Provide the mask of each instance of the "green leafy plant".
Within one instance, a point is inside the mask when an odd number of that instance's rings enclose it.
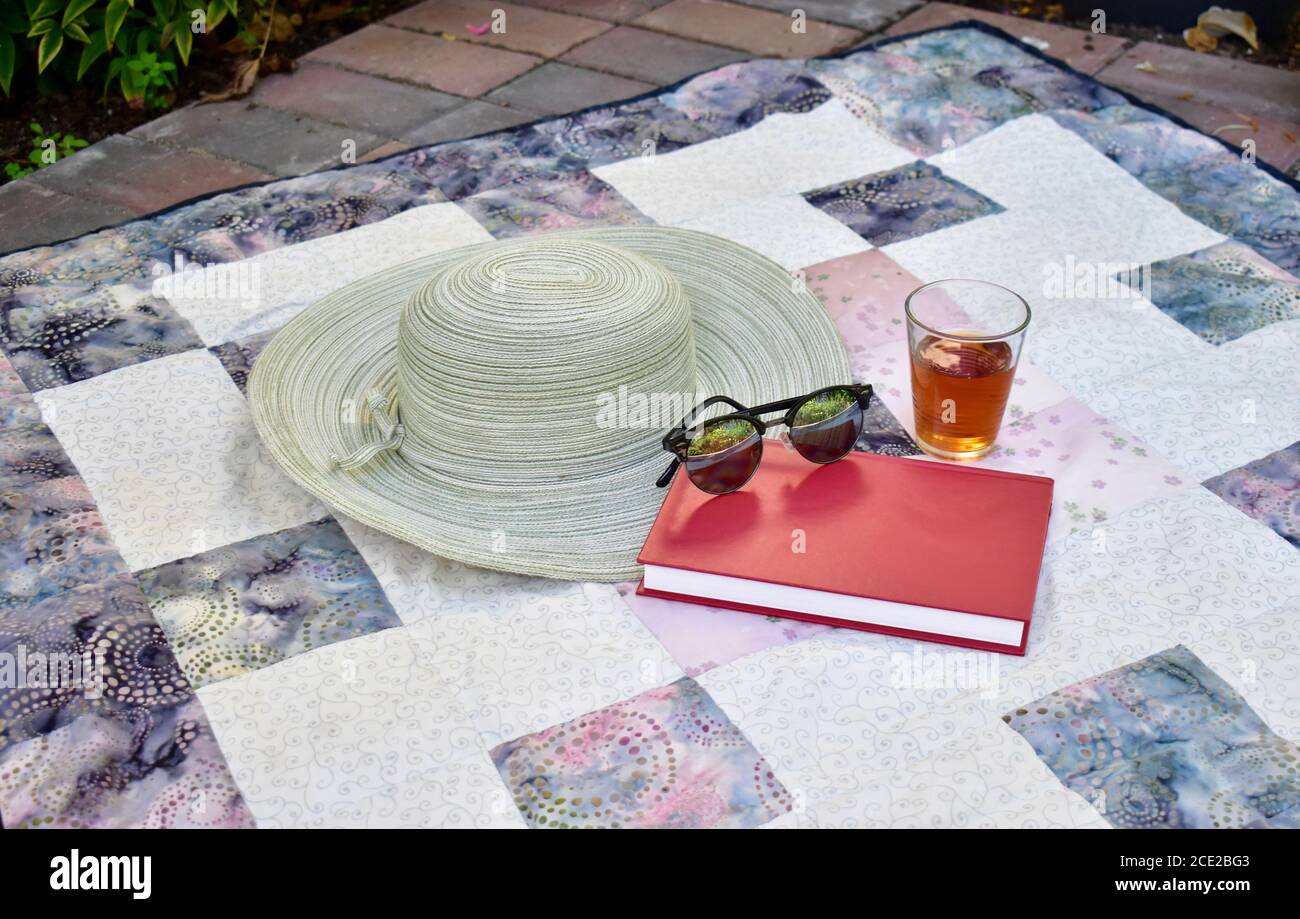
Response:
[[[269,0],[3,0],[0,4],[0,90],[8,97],[16,77],[25,70],[36,78],[38,89],[49,90],[93,79],[107,91],[115,89],[132,105],[164,106],[170,102],[180,69],[189,63],[197,34],[212,32],[229,19],[234,21],[233,33],[266,35],[265,19],[256,19]]]
[[[147,44],[142,41],[139,50],[130,57],[118,57],[110,62],[108,77],[110,84],[117,76],[124,97],[130,102],[141,99],[151,108],[164,108],[169,106],[177,66],[169,60],[159,59],[158,53],[144,50]]]
[[[22,178],[35,170],[51,165],[59,160],[71,155],[77,150],[88,146],[87,141],[72,134],[55,132],[47,133],[39,123],[31,122],[29,127],[33,135],[32,145],[27,162],[10,162],[5,165],[4,170],[6,177],[11,180]]]
[[[40,166],[49,165],[58,160],[71,155],[77,150],[87,146],[88,142],[71,134],[55,132],[47,134],[39,123],[32,122],[29,126],[34,136],[33,146],[29,156],[30,161]],[[47,150],[53,153],[52,158],[47,155]]]

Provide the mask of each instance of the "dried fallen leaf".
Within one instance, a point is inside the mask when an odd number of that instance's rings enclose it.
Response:
[[[1217,47],[1217,38],[1196,25],[1195,27],[1184,30],[1183,37],[1187,46],[1198,52],[1213,52]]]
[[[251,50],[256,50],[259,44],[258,41],[246,40],[241,33],[225,42],[221,47],[224,52],[235,55],[241,55],[247,53]]]
[[[259,71],[259,59],[249,59],[238,64],[231,84],[224,90],[218,93],[203,94],[200,98],[198,103],[207,103],[224,101],[248,95],[256,85]]]
[[[1147,73],[1157,73],[1158,71],[1155,65],[1154,65],[1148,60],[1140,63],[1135,66],[1135,69]]]
[[[263,11],[259,10],[252,16],[248,29],[260,41],[264,40],[269,26],[271,42],[285,42],[294,35],[296,24],[301,24],[301,17],[296,14],[291,15],[276,11]],[[298,20],[295,25],[294,18]]]
[[[330,4],[319,7],[308,13],[307,19],[312,22],[320,22],[331,21],[353,12],[351,0]]]
[[[1292,132],[1288,131],[1284,131],[1283,136],[1286,141],[1293,144],[1297,142],[1297,138]]]
[[[1259,50],[1256,24],[1250,16],[1243,12],[1212,6],[1198,17],[1197,28],[1214,39],[1230,33],[1242,38],[1253,50]]]

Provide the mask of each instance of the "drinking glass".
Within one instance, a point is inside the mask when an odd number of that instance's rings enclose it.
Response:
[[[1018,294],[995,283],[969,279],[947,279],[926,284],[910,292],[905,302],[910,358],[915,426],[918,443],[927,452],[946,460],[973,460],[986,455],[992,447],[999,430],[1030,317],[1029,305]]]

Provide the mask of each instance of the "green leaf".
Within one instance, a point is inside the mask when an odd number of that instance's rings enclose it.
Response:
[[[6,32],[0,32],[0,90],[4,90],[4,95],[9,96],[9,83],[13,81],[13,71],[18,61],[18,48],[13,42],[13,38]]]
[[[15,70],[17,53],[15,44],[11,36],[7,33],[0,33],[0,86],[6,97],[9,95],[12,78]]]
[[[46,33],[42,38],[38,50],[38,74],[43,73],[58,54],[63,45],[64,37],[62,32],[57,30]]]
[[[144,98],[145,82],[140,75],[128,68],[122,71],[120,79],[120,85],[124,97],[130,102]]]
[[[71,0],[65,9],[62,19],[62,25],[65,27],[77,19],[91,7],[94,6],[97,0]]]
[[[113,45],[118,32],[128,12],[128,0],[110,0],[105,15],[105,27],[107,43]]]
[[[51,18],[45,18],[34,22],[30,30],[27,34],[27,38],[31,38],[47,34],[58,28],[56,21]]]
[[[186,27],[182,27],[175,33],[177,50],[183,65],[187,65],[192,47],[193,35],[190,29]]]
[[[206,27],[209,32],[216,28],[224,19],[229,11],[225,4],[219,0],[211,0],[207,6],[206,15]]]
[[[31,14],[32,21],[47,17],[53,17],[59,10],[62,6],[64,0],[42,0]]]
[[[169,22],[163,28],[160,35],[159,48],[164,50],[170,43],[176,35],[176,22]]]
[[[102,29],[94,33],[87,45],[83,50],[77,72],[77,80],[80,81],[86,72],[94,63],[100,57],[107,52],[107,41],[106,32]]]
[[[89,43],[90,37],[79,23],[74,22],[64,26],[63,31],[65,35],[72,39],[84,43]]]

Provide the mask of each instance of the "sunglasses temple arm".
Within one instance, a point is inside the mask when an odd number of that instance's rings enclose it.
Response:
[[[666,486],[671,482],[680,463],[679,459],[673,459],[669,465],[656,481],[656,486],[662,488]]]

